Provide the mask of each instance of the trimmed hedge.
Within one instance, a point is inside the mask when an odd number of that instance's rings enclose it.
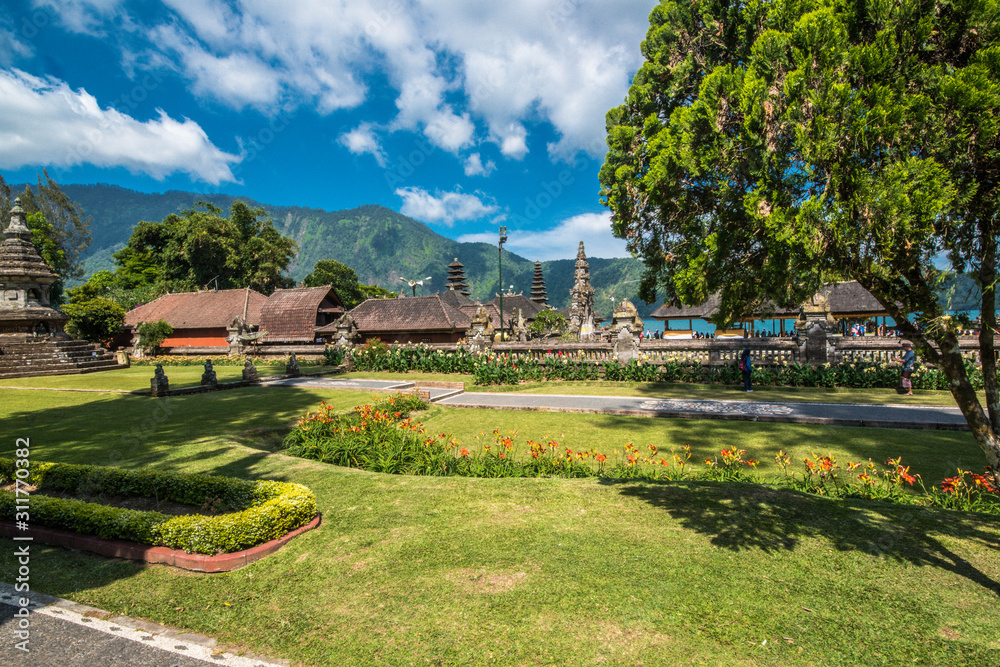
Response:
[[[146,470],[134,470],[98,466],[43,462],[33,464],[22,482],[35,486],[42,494],[46,491],[101,493],[122,497],[137,496],[155,498],[193,505],[216,503],[234,508],[232,512],[215,516],[190,515],[170,516],[159,512],[123,509],[83,501],[32,494],[29,503],[31,523],[96,535],[104,539],[118,539],[206,554],[228,553],[250,548],[277,538],[309,522],[317,514],[315,496],[303,485],[273,481],[250,481],[226,477]],[[13,520],[17,511],[14,491],[0,491],[0,518]],[[0,458],[0,484],[14,482],[16,472],[14,459]]]

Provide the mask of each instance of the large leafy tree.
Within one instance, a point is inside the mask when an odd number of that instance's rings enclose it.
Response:
[[[210,204],[199,204],[205,210],[193,209],[167,216],[162,222],[141,222],[136,225],[127,245],[113,256],[119,267],[116,271],[117,283],[128,290],[147,285],[160,285],[176,291],[212,286],[219,289],[249,287],[266,294],[295,283],[284,273],[295,255],[296,243],[279,233],[261,209],[252,209],[243,202],[237,201],[230,206],[229,217],[223,217],[221,209]]]
[[[788,306],[800,302],[830,278],[856,279],[879,300],[920,353],[947,373],[955,397],[1000,483],[1000,416],[993,334],[996,327],[997,211],[1000,185],[1000,49],[997,2],[985,0],[865,2],[849,0],[713,0],[664,2],[652,11],[642,51],[646,61],[636,75],[624,104],[608,112],[608,153],[600,174],[603,200],[612,210],[614,230],[647,265],[640,293],[650,302],[663,289],[668,300],[694,304],[719,291],[723,317],[738,318],[767,298]],[[934,266],[943,259],[975,278],[982,292],[982,361],[988,399],[985,412],[972,386],[958,345],[956,325],[941,309],[936,292],[943,273]]]
[[[359,304],[369,298],[395,297],[396,293],[385,289],[379,286],[360,283],[356,271],[337,260],[325,259],[317,261],[312,272],[305,277],[303,283],[307,286],[312,287],[330,284],[340,297],[348,311]]]
[[[336,260],[331,259],[317,260],[312,272],[305,277],[304,284],[309,287],[315,287],[330,284],[343,302],[346,309],[351,309],[361,302],[365,300],[356,272],[351,268]]]

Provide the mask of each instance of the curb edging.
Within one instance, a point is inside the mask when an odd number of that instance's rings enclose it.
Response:
[[[194,554],[182,550],[141,544],[122,540],[106,540],[93,535],[83,534],[63,529],[40,526],[33,526],[25,530],[17,530],[14,522],[0,519],[0,537],[31,537],[32,541],[95,553],[100,555],[167,565],[195,572],[206,573],[229,572],[243,567],[275,552],[293,538],[320,525],[322,516],[318,513],[310,522],[278,538],[252,548],[232,553],[214,555]]]

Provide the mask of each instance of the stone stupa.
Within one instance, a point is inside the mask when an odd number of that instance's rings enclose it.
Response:
[[[69,318],[50,305],[50,292],[52,284],[59,278],[40,256],[32,241],[32,234],[25,222],[25,214],[19,199],[15,199],[9,224],[4,231],[0,251],[0,339],[10,342],[43,338],[69,339],[62,331]]]
[[[0,244],[0,380],[16,377],[90,372],[118,368],[115,356],[104,349],[86,341],[70,339],[63,331],[69,317],[51,306],[50,295],[52,285],[59,277],[44,261],[33,244],[31,231],[27,226],[20,200],[16,199],[12,208],[10,222],[3,233],[3,240]]]

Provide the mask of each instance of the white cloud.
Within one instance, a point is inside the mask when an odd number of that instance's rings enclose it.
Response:
[[[176,121],[160,110],[158,118],[143,122],[110,108],[101,109],[95,98],[84,90],[74,91],[62,80],[37,78],[16,69],[0,71],[0,118],[5,119],[0,129],[0,167],[11,169],[34,165],[68,166],[86,164],[104,167],[121,167],[159,179],[176,172],[189,174],[192,178],[213,184],[236,181],[229,166],[240,161],[239,156],[227,153],[214,146],[198,124],[188,119]]]
[[[81,33],[97,35],[103,35],[102,25],[117,13],[124,0],[33,0],[32,4],[36,11],[32,16],[30,20],[35,27],[41,28],[51,22],[53,16],[57,17],[59,21],[69,29]]]
[[[309,105],[323,114],[360,105],[370,93],[363,81],[385,78],[395,93],[396,118],[386,120],[391,131],[421,132],[437,146],[456,154],[482,137],[496,143],[505,157],[520,160],[528,152],[528,131],[537,123],[549,123],[557,135],[547,148],[552,159],[566,159],[581,149],[596,158],[603,152],[604,112],[623,101],[631,73],[642,63],[638,46],[648,26],[647,17],[657,0],[547,1],[470,2],[466,0],[300,0],[291,4],[263,0],[163,0],[169,11],[154,12],[154,18],[120,7],[125,0],[36,0],[80,32],[124,27],[132,31],[129,41],[144,40],[146,53],[135,62],[174,64],[197,93],[238,109],[249,106],[265,111]]]
[[[33,50],[30,45],[23,41],[14,29],[8,24],[6,25],[0,25],[0,66],[5,67],[13,65],[19,58],[26,58],[32,55]],[[24,20],[30,23],[29,19],[25,18]]]
[[[611,230],[610,213],[587,213],[575,216],[563,221],[551,229],[541,231],[509,230],[505,248],[528,259],[546,261],[550,260],[575,258],[580,240],[584,242],[587,256],[604,258],[625,257],[631,256],[626,247],[625,241],[614,237]],[[457,240],[461,242],[477,242],[496,243],[496,233],[461,235]]]
[[[437,192],[435,196],[419,187],[398,188],[394,193],[403,198],[403,205],[400,211],[403,214],[425,223],[451,226],[457,221],[476,220],[496,212],[499,208],[493,204],[485,204],[478,196],[456,192]]]
[[[487,161],[484,165],[480,153],[473,153],[467,159],[464,166],[464,172],[466,176],[474,176],[478,175],[485,176],[489,176],[496,168],[496,164],[492,161]]]
[[[351,153],[359,155],[366,154],[372,154],[379,165],[384,168],[387,163],[387,158],[375,133],[370,123],[362,123],[357,127],[339,137],[338,141],[347,148]]]

